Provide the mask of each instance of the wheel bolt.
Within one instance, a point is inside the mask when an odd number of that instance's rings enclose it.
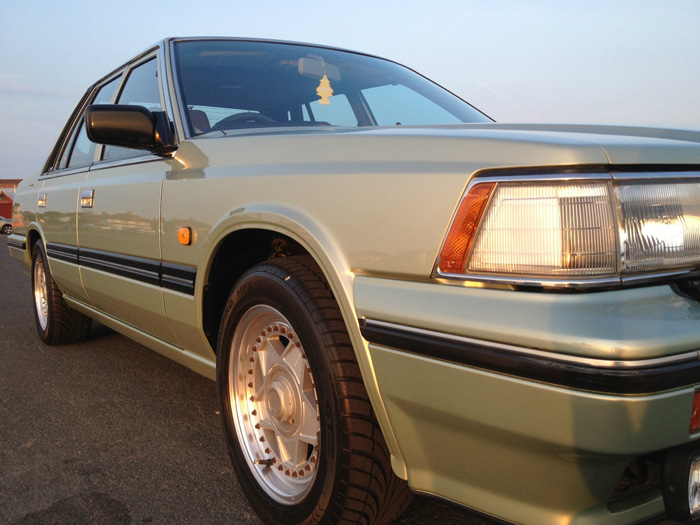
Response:
[[[256,410],[252,410],[251,414],[252,416],[256,416],[257,415],[257,411]]]
[[[270,448],[266,448],[265,451],[266,454],[268,454],[272,451],[271,450]]]
[[[252,402],[256,401],[255,400],[255,396],[250,396],[249,400]]]
[[[295,470],[292,474],[292,477],[297,478],[298,476],[298,474]]]
[[[265,437],[263,436],[260,437],[260,442],[265,442]]]
[[[254,363],[255,362],[255,358],[253,357],[251,357],[250,360],[251,363]]]
[[[256,423],[255,425],[255,429],[259,429],[261,428],[259,423]]]
[[[251,382],[249,382],[247,386],[249,387],[247,388],[253,388],[253,383]]]
[[[249,375],[252,375],[253,374],[253,370],[251,369],[249,369],[248,372]]]

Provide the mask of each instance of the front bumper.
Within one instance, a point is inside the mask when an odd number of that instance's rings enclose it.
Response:
[[[414,490],[435,494],[506,520],[527,523],[634,523],[665,513],[660,485],[626,499],[611,501],[611,496],[631,458],[660,452],[695,439],[688,432],[695,388],[700,382],[700,310],[697,303],[677,296],[668,286],[585,294],[560,295],[459,287],[358,277],[355,286],[355,302],[384,404],[407,468],[409,483]]]

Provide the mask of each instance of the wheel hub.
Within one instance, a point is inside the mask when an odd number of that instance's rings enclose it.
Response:
[[[267,406],[270,414],[280,423],[285,424],[294,423],[295,403],[295,398],[298,394],[286,378],[282,378],[273,382],[267,390]]]

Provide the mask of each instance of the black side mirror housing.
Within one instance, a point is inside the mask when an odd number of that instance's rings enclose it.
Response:
[[[85,121],[88,138],[95,143],[147,150],[160,155],[168,154],[176,149],[172,126],[165,112],[152,112],[143,106],[129,105],[89,105],[86,111]]]

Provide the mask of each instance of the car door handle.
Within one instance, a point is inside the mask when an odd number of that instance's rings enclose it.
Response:
[[[94,189],[89,189],[85,190],[81,190],[80,197],[80,204],[81,208],[92,208],[94,204]]]

